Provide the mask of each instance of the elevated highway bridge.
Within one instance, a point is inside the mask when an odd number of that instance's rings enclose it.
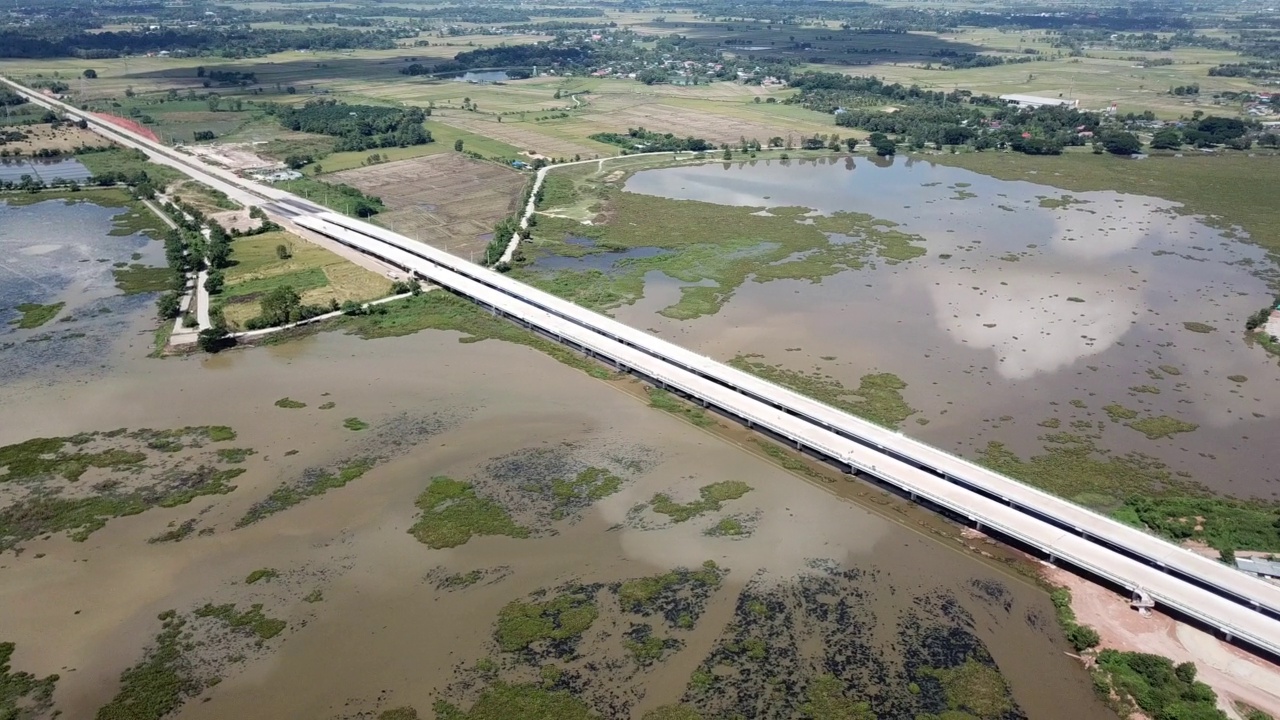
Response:
[[[97,119],[93,115],[9,81],[0,79],[33,101],[89,123],[98,132],[126,146],[144,150],[154,161],[169,165],[247,205],[259,205],[270,215],[327,237],[471,299],[505,317],[724,413],[850,471],[870,476],[911,496],[1119,587],[1144,591],[1157,605],[1204,624],[1275,659],[1280,657],[1280,588],[1097,513],[890,430],[858,418],[494,272],[372,224],[335,214],[302,198],[251,181]]]

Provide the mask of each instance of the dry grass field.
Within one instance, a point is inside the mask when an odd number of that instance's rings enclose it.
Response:
[[[570,158],[578,154],[584,158],[613,155],[618,151],[614,148],[585,139],[590,133],[558,133],[554,127],[531,122],[498,121],[495,117],[469,113],[451,113],[433,117],[440,122],[471,133],[496,139],[521,151],[555,157]],[[603,128],[590,131],[599,133]]]
[[[108,144],[102,136],[90,130],[83,130],[75,126],[65,125],[55,129],[46,124],[33,124],[24,126],[0,127],[0,130],[12,130],[22,132],[27,139],[7,142],[1,146],[11,154],[20,153],[24,155],[30,155],[39,150],[46,149],[62,152],[71,152],[82,146],[102,146]]]
[[[328,175],[325,179],[347,184],[380,197],[388,209],[373,218],[376,222],[406,236],[466,257],[473,251],[482,251],[488,241],[487,235],[499,220],[515,212],[521,191],[531,176],[493,163],[476,161],[457,153],[450,152],[349,170]]]
[[[384,296],[389,292],[390,280],[352,263],[328,251],[287,232],[278,231],[233,240],[233,265],[225,271],[225,288],[213,301],[222,304],[225,316],[233,327],[243,327],[244,322],[260,313],[260,298],[275,287],[290,286],[300,294],[304,303],[324,305],[335,299],[340,303],[346,300],[367,301]],[[275,251],[279,244],[289,249],[290,257],[281,260]]]

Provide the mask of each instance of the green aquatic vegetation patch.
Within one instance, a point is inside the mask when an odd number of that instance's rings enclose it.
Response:
[[[664,574],[630,579],[617,585],[616,589],[619,605],[624,611],[646,616],[661,611],[663,606],[684,591],[703,593],[717,587],[725,573],[714,561],[707,561],[699,569],[677,568]]]
[[[432,548],[438,549],[455,547],[466,543],[474,536],[498,535],[516,538],[528,538],[529,530],[516,524],[507,510],[497,502],[477,495],[473,485],[442,476],[436,476],[415,502],[421,514],[409,531],[416,539]]]
[[[236,487],[229,482],[244,472],[243,468],[222,469],[206,466],[191,468],[178,468],[162,474],[153,486],[119,491],[108,486],[97,495],[85,497],[64,497],[54,494],[33,494],[0,510],[0,550],[10,549],[27,540],[50,533],[67,532],[74,542],[83,542],[94,532],[104,527],[110,519],[138,514],[155,507],[174,507],[188,503],[197,497],[230,493]]]
[[[197,676],[193,661],[184,651],[183,634],[187,621],[171,610],[161,613],[162,629],[140,662],[124,671],[121,676],[119,689],[114,697],[97,711],[95,720],[159,720],[179,708],[186,698],[196,695],[204,688],[204,684]]]
[[[650,402],[650,406],[681,417],[699,427],[708,427],[714,424],[714,420],[701,408],[681,399],[669,392],[658,388],[651,387],[646,390]]]
[[[487,687],[473,705],[466,712],[443,700],[436,701],[433,708],[437,720],[510,720],[517,718],[524,720],[598,720],[599,716],[582,700],[564,690],[549,690],[534,684],[508,684],[498,681]]]
[[[285,397],[278,400],[273,404],[277,407],[287,409],[299,409],[307,407],[307,404],[299,401],[294,400],[288,397]]]
[[[583,470],[571,479],[552,479],[551,492],[558,511],[596,502],[621,490],[622,478],[603,468],[590,467]]]
[[[236,527],[243,527],[299,504],[309,498],[321,495],[333,489],[342,487],[360,477],[376,465],[378,459],[367,457],[350,459],[332,470],[319,468],[308,468],[298,479],[280,484],[266,499],[255,503],[236,523]]]
[[[223,462],[235,464],[243,463],[249,457],[257,453],[255,450],[247,448],[221,448],[216,451],[218,458]]]
[[[1194,332],[1204,334],[1214,332],[1216,327],[1202,322],[1192,321],[1182,323],[1185,329]]]
[[[871,710],[867,702],[848,697],[844,692],[844,684],[832,675],[822,675],[811,682],[806,689],[806,701],[801,707],[802,716],[813,720],[875,720],[876,716]],[[960,717],[948,720],[961,720]]]
[[[245,584],[253,584],[259,581],[266,580],[271,580],[279,577],[279,572],[273,568],[260,568],[250,573],[245,580]]]
[[[120,469],[138,466],[146,460],[148,456],[141,452],[116,448],[107,449],[96,452],[84,452],[77,450],[63,451],[69,443],[74,448],[86,443],[78,441],[85,436],[74,436],[61,438],[35,438],[0,448],[0,467],[4,467],[4,474],[0,474],[0,482],[29,480],[55,475],[71,481],[78,480],[89,468]]]
[[[1054,209],[1067,207],[1080,204],[1088,204],[1090,201],[1078,199],[1071,195],[1063,195],[1062,197],[1056,198],[1045,196],[1037,196],[1039,200],[1039,207],[1049,209]]]
[[[1008,683],[997,668],[969,658],[959,665],[948,668],[922,668],[921,675],[936,678],[941,684],[949,710],[954,713],[964,713],[975,718],[1002,718],[1016,708]]]
[[[452,590],[464,589],[475,584],[484,578],[486,574],[483,570],[474,569],[464,573],[456,573],[450,574],[442,578],[438,584],[439,588]]]
[[[1138,417],[1139,413],[1138,411],[1113,403],[1105,406],[1103,409],[1113,422],[1121,422],[1125,420],[1131,420]]]
[[[1134,420],[1125,425],[1143,434],[1149,439],[1158,439],[1168,437],[1179,433],[1192,432],[1198,428],[1198,424],[1188,422],[1169,416],[1160,416],[1156,417],[1146,417]]]
[[[661,660],[666,653],[679,649],[683,645],[682,641],[672,638],[665,638],[655,635],[651,625],[645,623],[632,625],[630,630],[624,635],[623,648],[630,653],[637,665],[644,666],[649,666]]]
[[[148,544],[153,544],[165,542],[179,542],[192,535],[195,531],[197,524],[196,519],[189,519],[177,524],[171,522],[168,529],[161,533],[148,539]]]
[[[171,289],[174,282],[174,270],[168,267],[157,267],[147,266],[137,263],[132,263],[125,267],[113,268],[112,272],[115,280],[116,286],[124,295],[130,295],[155,292],[163,292]]]
[[[263,604],[254,603],[248,610],[237,612],[235,603],[216,605],[209,603],[194,611],[194,616],[202,618],[218,618],[230,629],[246,629],[254,634],[261,640],[270,639],[280,634],[288,626],[285,621],[267,616],[263,611]]]
[[[758,359],[761,355],[745,354],[730,359],[729,365],[795,391],[826,404],[887,427],[896,428],[916,411],[907,404],[901,393],[908,385],[893,373],[868,374],[861,377],[859,387],[851,390],[831,376],[818,372],[804,372],[766,363]]]
[[[610,371],[561,345],[491,314],[472,302],[443,291],[437,291],[418,295],[377,306],[380,312],[358,316],[345,316],[337,321],[350,332],[366,339],[401,336],[427,329],[446,330],[461,333],[460,342],[469,343],[493,339],[524,345],[543,353],[564,364],[601,379],[611,377]]]
[[[740,498],[753,488],[741,481],[722,481],[701,487],[699,491],[700,499],[685,503],[676,502],[670,496],[660,493],[654,495],[650,502],[650,506],[654,512],[669,516],[673,523],[681,523],[705,513],[720,510],[724,502]]]
[[[11,664],[12,656],[16,648],[13,642],[0,642],[0,718],[7,720],[25,720],[44,717],[52,710],[53,704],[52,699],[54,690],[60,677],[56,674],[41,678],[24,671],[14,671]]]
[[[15,308],[23,315],[11,323],[15,325],[20,329],[32,329],[40,327],[53,319],[65,306],[65,301],[45,305],[33,303],[22,303]]]
[[[1175,542],[1195,540],[1220,550],[1247,550],[1280,553],[1280,504],[1217,498],[1176,496],[1157,497],[1135,494],[1125,500],[1123,505],[1111,513],[1116,519],[1150,531]]]
[[[1160,365],[1159,369],[1167,375],[1174,376],[1178,376],[1182,374],[1181,370],[1177,367],[1172,365]]]
[[[543,601],[514,601],[508,604],[499,612],[494,635],[500,649],[504,652],[517,652],[529,649],[533,644],[546,641],[574,643],[597,619],[599,611],[593,596],[587,589],[565,592],[551,599]]]
[[[742,521],[735,517],[722,518],[718,523],[704,531],[704,535],[715,537],[739,537],[745,535],[749,532],[742,522]]]
[[[1023,460],[1001,443],[993,441],[979,451],[978,459],[983,464],[996,471],[1067,498],[1075,498],[1088,493],[1098,497],[1123,498],[1132,493],[1151,493],[1175,490],[1183,485],[1169,471],[1165,465],[1154,458],[1135,452],[1121,454],[1111,453],[1097,446],[1095,436],[1064,432],[1043,435],[1044,452]]]
[[[227,426],[208,426],[205,428],[208,439],[213,442],[221,442],[234,440],[237,436],[236,432],[231,428]]]
[[[776,462],[784,469],[797,474],[816,479],[821,479],[825,477],[793,454],[790,449],[786,449],[774,442],[755,437],[749,437],[748,442],[754,444],[767,456]]]
[[[644,275],[657,270],[682,282],[701,284],[681,288],[681,300],[659,312],[675,319],[691,319],[716,313],[749,278],[759,282],[786,279],[817,281],[844,271],[861,269],[877,257],[888,263],[906,262],[927,252],[917,244],[924,239],[896,229],[893,223],[859,213],[838,213],[825,217],[797,207],[762,208],[728,206],[689,200],[675,200],[614,190],[602,190],[600,197],[608,223],[585,226],[564,218],[539,218],[533,241],[525,249],[532,256],[580,256],[594,252],[623,251],[636,248],[657,248],[669,251],[648,257],[633,257],[618,262],[607,273],[598,270],[543,272],[535,264],[515,269],[518,278],[592,309],[605,310],[632,303],[643,296]],[[566,240],[574,236],[588,236],[596,242],[592,249]]]
[[[343,425],[347,430],[356,431],[362,431],[370,427],[369,423],[362,420],[356,417],[345,418]]]

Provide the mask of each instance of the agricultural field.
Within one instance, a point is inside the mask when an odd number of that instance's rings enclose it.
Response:
[[[101,135],[89,130],[84,130],[72,125],[64,125],[54,129],[44,123],[18,126],[0,126],[0,133],[7,131],[18,131],[27,137],[22,140],[16,140],[0,143],[0,149],[7,150],[10,155],[31,155],[41,150],[46,150],[62,153],[72,153],[78,148],[86,146],[96,147],[106,144]]]
[[[465,257],[473,251],[481,252],[489,241],[487,235],[499,220],[515,212],[520,192],[531,176],[494,163],[477,161],[451,151],[446,154],[439,154],[342,171],[325,176],[326,180],[343,183],[380,198],[388,209],[374,217],[377,223],[410,237]]]
[[[259,301],[264,294],[278,287],[289,286],[299,293],[304,304],[327,304],[332,300],[342,303],[347,300],[362,302],[387,296],[390,284],[388,279],[354,264],[328,251],[287,232],[277,231],[235,239],[232,244],[232,265],[225,270],[225,288],[213,298],[213,303],[222,305],[226,319],[232,328],[243,327],[246,321],[259,314]],[[277,246],[285,246],[287,258],[279,257]]]

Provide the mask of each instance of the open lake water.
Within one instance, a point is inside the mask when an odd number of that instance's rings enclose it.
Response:
[[[1103,407],[1114,402],[1147,416],[1166,415],[1200,425],[1196,430],[1155,441],[1110,421],[1101,444],[1113,450],[1145,452],[1219,491],[1240,495],[1275,496],[1279,488],[1280,447],[1265,440],[1280,435],[1280,395],[1276,360],[1244,341],[1243,321],[1272,297],[1262,273],[1272,270],[1264,250],[1243,241],[1243,231],[1213,228],[1198,217],[1178,214],[1176,202],[1110,192],[1066,193],[1050,186],[998,180],[968,171],[900,157],[891,163],[845,157],[816,161],[756,161],[639,171],[626,182],[626,191],[747,207],[803,206],[825,213],[853,211],[896,222],[900,231],[921,236],[928,255],[895,265],[880,258],[862,270],[848,271],[816,283],[801,281],[746,282],[717,315],[679,322],[656,314],[679,299],[679,283],[653,272],[644,300],[614,312],[619,319],[723,359],[750,352],[795,370],[827,372],[852,389],[867,372],[893,372],[909,384],[903,395],[919,413],[906,421],[902,431],[969,456],[994,439],[1024,456],[1040,452],[1041,422],[1056,417],[1065,431],[1071,421],[1109,421]],[[1186,322],[1208,324],[1211,332],[1189,331]]]

